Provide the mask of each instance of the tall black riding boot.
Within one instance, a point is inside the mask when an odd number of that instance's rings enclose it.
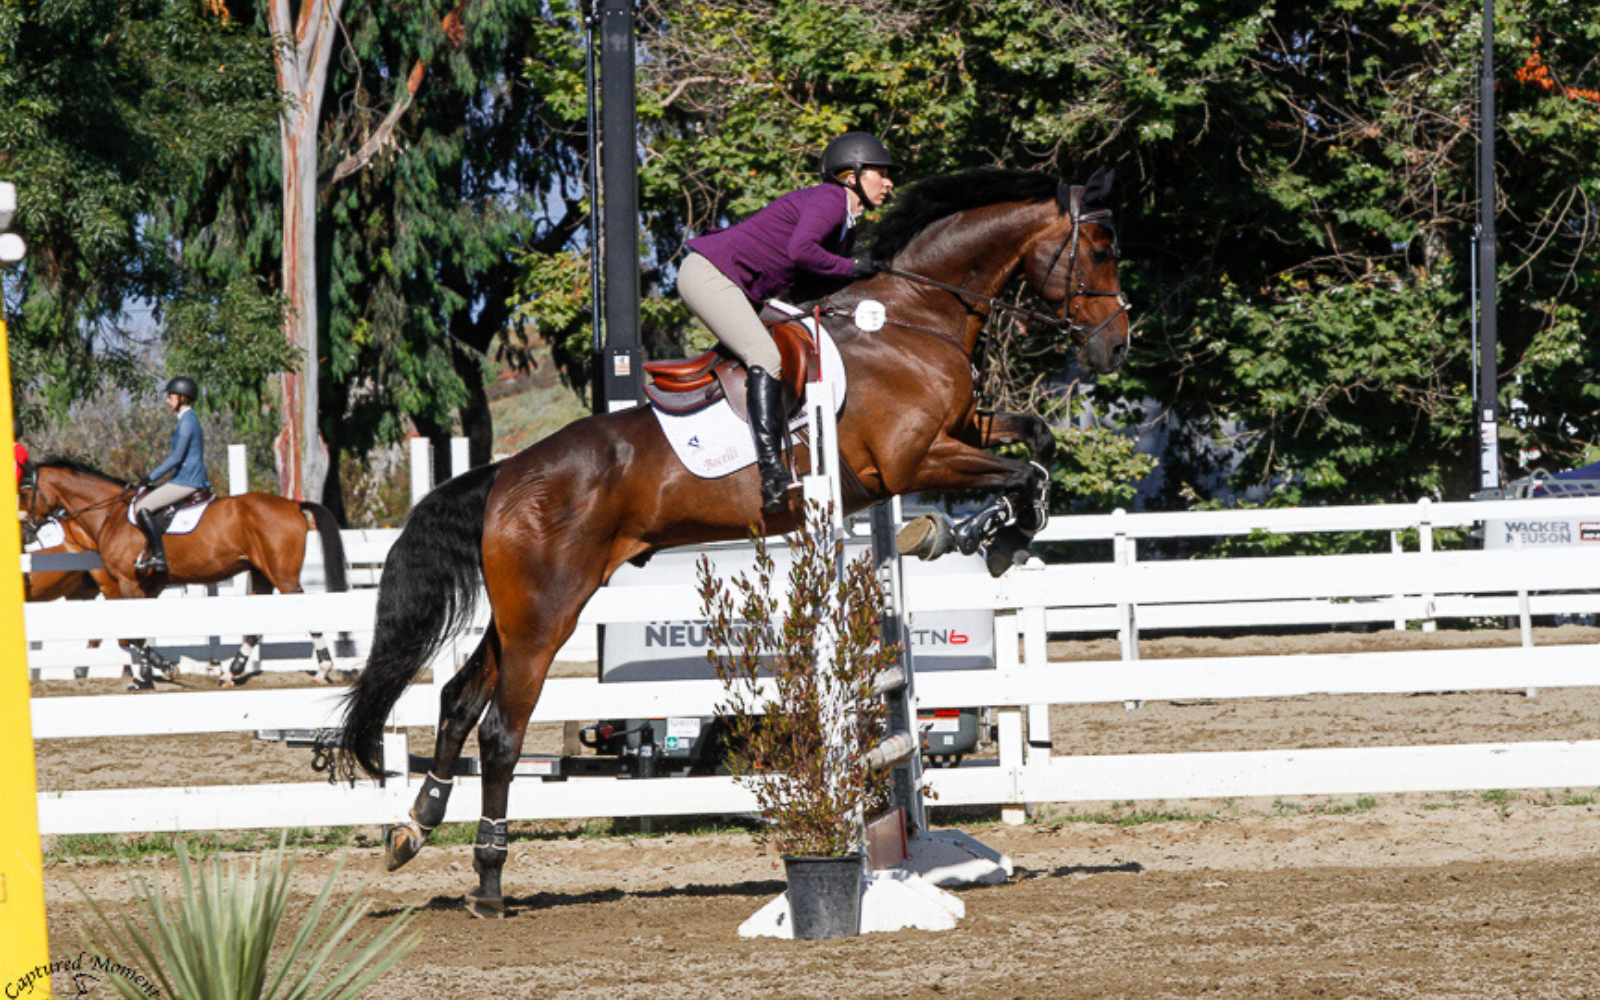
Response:
[[[786,460],[787,439],[781,383],[760,366],[751,366],[748,371],[747,404],[757,455],[757,462],[761,477],[761,496],[763,510],[771,512],[782,508],[792,481]]]
[[[147,540],[147,549],[136,562],[136,568],[153,573],[166,573],[168,569],[164,548],[162,533],[155,523],[153,514],[148,510],[139,510],[136,514],[137,523]]]

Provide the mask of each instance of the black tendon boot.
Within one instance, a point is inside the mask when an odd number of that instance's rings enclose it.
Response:
[[[782,508],[792,481],[786,460],[787,440],[781,383],[759,366],[753,366],[748,369],[747,404],[761,478],[762,510],[772,512]]]
[[[148,510],[139,510],[135,516],[139,527],[146,537],[147,549],[136,562],[136,569],[153,573],[167,573],[168,565],[165,557],[162,533],[155,523],[152,513]]]
[[[501,872],[505,862],[507,849],[507,823],[505,819],[492,820],[486,817],[480,819],[474,854],[474,868],[480,878],[479,886],[466,894],[465,901],[469,915],[481,918],[501,918],[506,914],[501,886]]]

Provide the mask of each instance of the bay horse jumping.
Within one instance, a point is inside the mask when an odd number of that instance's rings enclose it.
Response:
[[[107,600],[156,597],[167,584],[209,584],[223,581],[249,570],[252,593],[299,593],[308,532],[315,530],[321,538],[328,591],[348,590],[346,559],[338,526],[330,512],[319,504],[294,501],[268,494],[252,493],[214,499],[193,531],[165,536],[169,568],[163,575],[137,571],[136,562],[145,545],[144,534],[128,520],[128,508],[136,487],[73,460],[49,460],[25,467],[18,498],[25,513],[40,517],[54,516],[66,530],[68,544],[99,552],[105,569],[91,574]],[[138,666],[134,687],[148,689],[158,674],[170,680],[175,665],[141,639],[128,640]],[[247,636],[221,679],[224,685],[248,680],[247,669],[260,639],[260,634]],[[326,683],[333,668],[333,657],[321,633],[311,633],[317,662],[316,683]]]
[[[574,630],[582,607],[619,566],[666,548],[746,537],[753,523],[768,535],[794,530],[805,512],[797,491],[783,511],[763,517],[755,467],[718,479],[698,479],[677,459],[651,410],[643,406],[584,418],[501,463],[474,469],[438,487],[417,505],[385,561],[369,663],[346,695],[338,756],[341,775],[385,777],[380,741],[386,720],[403,691],[449,637],[469,623],[480,586],[486,588],[492,617],[482,642],[443,689],[433,772],[426,776],[407,824],[390,828],[386,846],[391,871],[411,859],[441,820],[465,739],[478,726],[482,774],[482,809],[473,861],[480,883],[465,896],[473,916],[502,917],[508,791],[529,721],[554,655]],[[982,170],[924,180],[901,198],[875,231],[872,251],[891,268],[826,298],[824,314],[847,371],[848,387],[838,426],[838,448],[854,479],[845,506],[855,511],[899,493],[957,490],[1002,491],[1002,497],[951,530],[909,527],[899,544],[909,554],[931,556],[951,546],[988,545],[992,569],[1004,569],[1042,525],[1053,433],[1038,417],[977,410],[974,359],[990,312],[1013,306],[996,298],[1019,274],[1055,313],[1031,315],[1073,336],[1083,365],[1103,374],[1121,365],[1129,345],[1128,305],[1118,282],[1115,229],[1104,203],[1111,177],[1098,172],[1085,187],[1069,187],[1040,174]],[[882,302],[889,323],[869,334],[848,321],[859,301]],[[986,449],[1011,442],[1026,445],[1033,463],[1004,458]]]

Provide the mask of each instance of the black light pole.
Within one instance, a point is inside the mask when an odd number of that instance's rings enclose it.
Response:
[[[1477,336],[1475,353],[1478,361],[1474,394],[1480,456],[1479,489],[1497,489],[1500,484],[1500,460],[1498,430],[1497,299],[1495,211],[1496,195],[1494,129],[1495,125],[1494,60],[1494,0],[1483,0],[1483,49],[1480,78],[1479,218],[1477,238]]]
[[[600,15],[601,167],[604,197],[601,203],[604,263],[604,346],[599,350],[596,412],[623,409],[637,405],[641,390],[639,315],[639,293],[634,32],[633,0],[601,0]]]

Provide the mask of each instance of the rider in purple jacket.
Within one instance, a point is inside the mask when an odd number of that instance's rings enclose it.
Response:
[[[851,258],[857,217],[867,208],[881,206],[892,190],[892,160],[883,144],[870,134],[852,131],[832,140],[824,151],[821,164],[823,184],[787,193],[733,227],[710,231],[688,242],[689,254],[679,271],[678,288],[683,302],[748,369],[748,408],[760,472],[763,510],[781,509],[792,482],[783,454],[785,406],[781,397],[780,358],[775,343],[758,317],[762,301],[788,292],[805,273],[847,280],[870,277],[880,266],[866,257]]]

